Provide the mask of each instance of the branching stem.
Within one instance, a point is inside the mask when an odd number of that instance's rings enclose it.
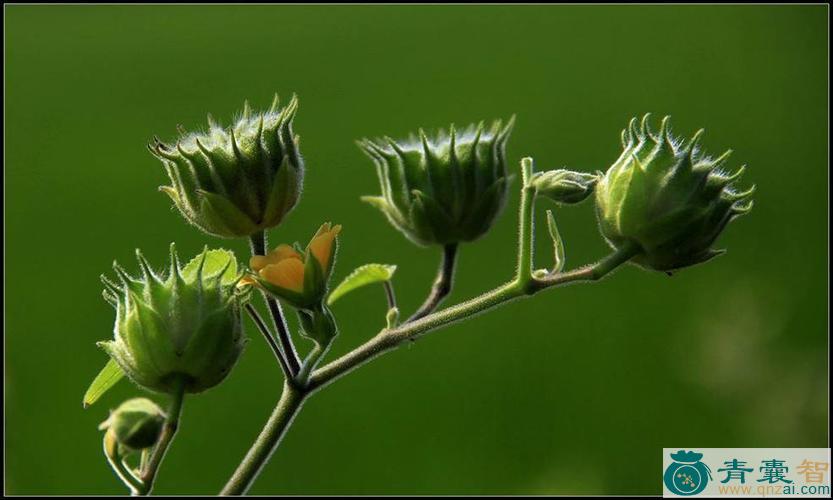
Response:
[[[354,369],[410,340],[458,321],[463,320],[521,297],[533,295],[539,291],[575,282],[599,280],[638,253],[637,248],[627,247],[616,251],[597,263],[569,272],[557,274],[544,280],[531,279],[531,283],[524,286],[516,280],[511,281],[475,298],[389,330],[383,330],[364,344],[339,358],[312,372],[306,384],[301,388],[285,386],[280,402],[249,452],[221,493],[225,495],[240,495],[245,493],[278,444],[305,399],[313,393]]]
[[[312,394],[342,376],[375,358],[425,334],[523,297],[531,296],[542,290],[577,282],[595,281],[604,277],[639,253],[640,249],[634,245],[624,245],[594,264],[570,271],[536,278],[532,275],[534,222],[533,217],[535,190],[529,184],[533,171],[532,159],[526,158],[521,162],[523,183],[519,216],[519,234],[517,271],[514,279],[490,291],[462,303],[433,312],[448,293],[452,283],[457,250],[456,245],[449,245],[444,248],[443,262],[431,292],[422,307],[404,323],[393,328],[385,328],[359,347],[318,369],[314,369],[307,380],[306,370],[323,356],[323,352],[313,351],[305,364],[303,382],[296,386],[285,384],[280,401],[248,453],[222,491],[221,495],[240,495],[245,494],[278,445],[305,400]]]
[[[288,384],[284,384],[283,393],[278,403],[263,429],[241,463],[220,493],[220,495],[244,495],[276,449],[295,416],[301,408],[306,397],[304,392]]]

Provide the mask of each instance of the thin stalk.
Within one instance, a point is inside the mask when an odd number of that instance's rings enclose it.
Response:
[[[418,310],[409,318],[404,323],[406,324],[417,320],[433,312],[450,292],[453,285],[453,280],[458,251],[458,245],[454,243],[443,246],[442,260],[436,277],[428,296]]]
[[[150,451],[149,449],[145,449],[141,451],[139,466],[139,470],[144,470],[146,466],[148,460],[150,456]]]
[[[271,315],[278,334],[277,336],[282,348],[286,362],[292,376],[298,373],[300,366],[300,361],[296,350],[291,338],[280,304],[266,292],[261,290],[262,295],[266,303]],[[261,231],[250,236],[250,246],[252,255],[266,255],[267,243],[267,237],[265,231]]]
[[[521,160],[522,181],[521,196],[519,208],[519,233],[516,278],[519,287],[524,288],[532,281],[532,271],[534,255],[534,202],[536,194],[536,189],[530,183],[533,172],[533,163],[531,158],[525,158]]]
[[[147,461],[141,475],[142,488],[138,492],[139,495],[146,495],[150,494],[155,482],[156,475],[168,449],[173,440],[177,430],[183,404],[185,391],[185,378],[179,378],[177,384],[159,440]]]
[[[603,259],[592,265],[585,266],[577,269],[544,277],[545,278],[533,280],[529,288],[529,293],[532,294],[544,289],[569,283],[583,281],[596,281],[601,279],[632,258],[640,253],[641,249],[636,245],[632,243],[623,245]]]
[[[284,384],[283,392],[280,400],[257,439],[230,479],[220,493],[220,495],[242,495],[246,493],[279,444],[286,431],[301,408],[306,397],[306,393],[288,384]]]
[[[138,495],[143,487],[141,479],[136,476],[120,455],[119,450],[119,445],[113,432],[109,429],[105,434],[103,441],[104,453],[111,467],[124,484],[127,486],[132,496]]]
[[[383,281],[384,290],[388,308],[388,310],[392,309],[397,308],[396,298],[392,282],[389,280]]]
[[[331,343],[323,346],[315,342],[314,346],[308,354],[302,365],[297,377],[297,384],[302,386],[305,385],[311,372],[315,369],[320,361],[326,354],[330,347]]]
[[[266,340],[270,348],[277,359],[286,379],[290,380],[292,376],[283,353],[277,343],[273,336],[255,308],[249,302],[245,306],[246,311],[250,316],[258,329]]]

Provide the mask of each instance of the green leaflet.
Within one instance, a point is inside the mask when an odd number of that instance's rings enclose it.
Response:
[[[344,295],[356,289],[370,284],[388,281],[391,279],[396,269],[396,265],[370,264],[366,264],[356,269],[341,282],[330,294],[327,301],[327,305],[331,305]]]
[[[553,272],[558,273],[564,268],[565,262],[565,252],[562,240],[556,225],[554,217],[551,210],[547,210],[547,220],[549,233],[553,241],[554,247],[554,257]]]
[[[203,252],[205,255],[205,263],[202,271],[204,279],[215,277],[223,270],[222,284],[227,285],[235,281],[238,273],[237,268],[237,262],[233,252],[223,249],[206,250]],[[190,282],[194,280],[200,264],[203,258],[203,254],[200,254],[190,261],[182,268],[181,273],[184,279]]]
[[[108,390],[114,386],[117,382],[123,378],[124,373],[115,361],[110,359],[95,378],[85,393],[83,400],[83,405],[85,408],[93,404]]]

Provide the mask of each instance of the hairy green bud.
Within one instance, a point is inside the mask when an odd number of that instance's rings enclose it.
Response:
[[[544,196],[559,204],[576,204],[584,200],[592,194],[595,186],[599,179],[599,175],[572,171],[563,169],[558,169],[535,174],[531,182],[536,189],[537,194]]]
[[[113,340],[98,343],[120,367],[128,377],[141,387],[152,391],[175,394],[184,383],[184,390],[195,394],[222,382],[237,361],[245,342],[240,312],[243,301],[247,299],[247,293],[236,286],[242,275],[237,273],[237,265],[232,253],[225,250],[206,250],[182,268],[172,243],[170,253],[170,267],[165,276],[157,275],[137,249],[137,255],[142,273],[138,279],[130,276],[115,262],[114,267],[119,279],[118,283],[102,276],[105,287],[104,296],[117,310]]]
[[[99,426],[99,430],[107,430],[114,437],[116,442],[128,451],[135,451],[150,448],[156,444],[162,431],[166,416],[162,410],[152,401],[146,398],[133,398],[122,403],[116,410],[112,411],[108,419]]]
[[[418,136],[411,135],[406,141],[396,141],[390,138],[360,141],[358,145],[375,163],[381,188],[381,196],[366,196],[362,199],[381,210],[392,225],[414,242],[421,245],[444,245],[475,240],[487,232],[504,206],[508,181],[506,169],[505,146],[513,125],[514,118],[504,127],[498,120],[486,131],[482,122],[459,133],[452,126],[448,132],[441,130],[430,139],[421,129]]]
[[[663,271],[670,271],[706,261],[724,252],[710,247],[730,221],[752,209],[754,186],[741,192],[734,185],[744,170],[744,166],[730,174],[723,167],[731,150],[714,159],[702,152],[699,142],[703,130],[698,131],[689,141],[675,138],[669,133],[669,117],[664,117],[659,132],[650,131],[647,114],[639,126],[635,117],[622,133],[623,152],[598,183],[596,190],[596,208],[601,230],[608,243],[615,248],[628,244],[637,244],[641,251],[632,261],[646,268]]]
[[[325,346],[329,344],[333,338],[337,335],[338,331],[337,325],[334,317],[329,309],[326,305],[322,305],[316,308],[298,311],[298,315],[302,329],[303,335],[311,339],[321,346]]]
[[[235,124],[223,129],[209,115],[209,128],[207,132],[189,133],[182,131],[182,136],[171,146],[156,139],[148,146],[152,154],[162,161],[172,185],[160,187],[171,199],[185,218],[206,233],[221,237],[245,237],[278,225],[298,202],[302,187],[304,164],[299,151],[298,136],[293,133],[291,125],[299,104],[295,96],[284,108],[279,108],[277,95],[268,111],[252,114],[247,102],[242,114]]]

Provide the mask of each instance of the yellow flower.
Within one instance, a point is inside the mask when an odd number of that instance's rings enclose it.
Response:
[[[303,290],[304,264],[302,255],[288,245],[282,244],[266,256],[253,256],[250,260],[250,267],[263,279],[274,285],[301,293]]]
[[[337,244],[337,237],[341,229],[340,225],[333,226],[329,223],[325,223],[318,230],[307,246],[303,254],[289,245],[281,244],[265,256],[254,256],[249,260],[253,274],[241,283],[246,284],[256,284],[280,298],[299,308],[305,309],[321,303],[327,290],[327,283],[332,270]]]

